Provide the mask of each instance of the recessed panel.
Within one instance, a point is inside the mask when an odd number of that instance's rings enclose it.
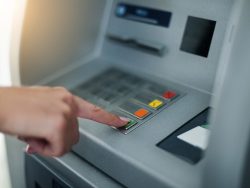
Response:
[[[216,22],[212,20],[205,19],[191,16],[189,16],[187,22],[181,46],[181,50],[186,52],[204,57],[208,57],[211,44],[216,24]]]
[[[210,108],[207,108],[182,126],[181,128],[177,130],[159,143],[158,142],[157,146],[164,150],[173,154],[184,160],[194,164],[198,163],[203,157],[205,151],[207,146],[201,142],[208,139],[209,130],[208,129],[208,119],[210,111]],[[203,132],[207,132],[204,135]]]

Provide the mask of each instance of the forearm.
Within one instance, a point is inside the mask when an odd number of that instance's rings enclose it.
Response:
[[[5,96],[4,98],[4,92],[6,89],[7,88],[0,87],[0,132],[4,132],[4,133],[6,132],[5,121],[6,117],[5,115],[6,103],[5,105],[4,100]]]
[[[18,105],[14,100],[15,96],[12,94],[15,94],[18,89],[19,88],[11,87],[0,87],[0,132],[12,135],[15,135],[15,131],[13,130],[17,130],[16,128],[18,125],[14,123],[15,124],[11,124],[11,119],[14,118],[15,118],[14,115],[15,113],[18,114],[15,108],[15,105],[19,106]]]

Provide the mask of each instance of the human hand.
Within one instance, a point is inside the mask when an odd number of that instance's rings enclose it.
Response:
[[[124,126],[129,121],[109,113],[98,107],[78,97],[73,95],[65,89],[60,87],[56,88],[42,87],[35,87],[29,88],[25,88],[0,88],[0,131],[12,135],[16,136],[20,139],[28,143],[27,150],[28,153],[37,153],[46,156],[61,156],[69,151],[73,145],[77,143],[79,139],[79,134],[77,117],[84,118],[116,127]]]

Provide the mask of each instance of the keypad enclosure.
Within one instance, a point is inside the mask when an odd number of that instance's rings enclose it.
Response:
[[[161,85],[144,78],[135,75],[115,68],[110,68],[102,73],[87,81],[79,85],[74,89],[72,91],[75,95],[79,96],[88,101],[107,110],[108,111],[117,115],[131,119],[131,121],[125,126],[118,130],[124,134],[127,134],[134,130],[153,117],[174,103],[185,94],[175,89],[170,88],[166,85]],[[166,93],[171,92],[173,95],[166,97]]]

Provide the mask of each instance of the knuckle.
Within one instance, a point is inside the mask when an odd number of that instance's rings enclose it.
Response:
[[[66,119],[62,116],[58,116],[57,119],[56,117],[54,121],[55,127],[57,130],[57,131],[64,132],[64,130],[65,130],[67,126]]]
[[[64,95],[66,96],[64,97],[70,101],[74,100],[73,99],[73,95],[68,91],[66,91]]]
[[[65,89],[66,90],[62,91],[62,97],[65,99],[69,100],[73,100],[73,96],[69,91]]]
[[[65,91],[66,89],[64,87],[58,86],[53,88],[56,90],[59,91]]]
[[[91,110],[90,117],[88,118],[93,119],[94,119],[96,115],[100,113],[102,110],[102,108],[98,106],[94,106]]]
[[[101,111],[102,109],[102,108],[98,106],[94,106],[92,110],[94,113],[97,113]]]
[[[68,100],[66,101],[73,100],[73,94],[72,96],[71,92],[69,92],[66,88],[62,87],[55,87],[55,89],[58,93],[58,95],[60,95],[63,100]]]
[[[68,117],[70,117],[72,113],[72,109],[67,105],[65,105],[65,106],[62,110],[62,115]]]

